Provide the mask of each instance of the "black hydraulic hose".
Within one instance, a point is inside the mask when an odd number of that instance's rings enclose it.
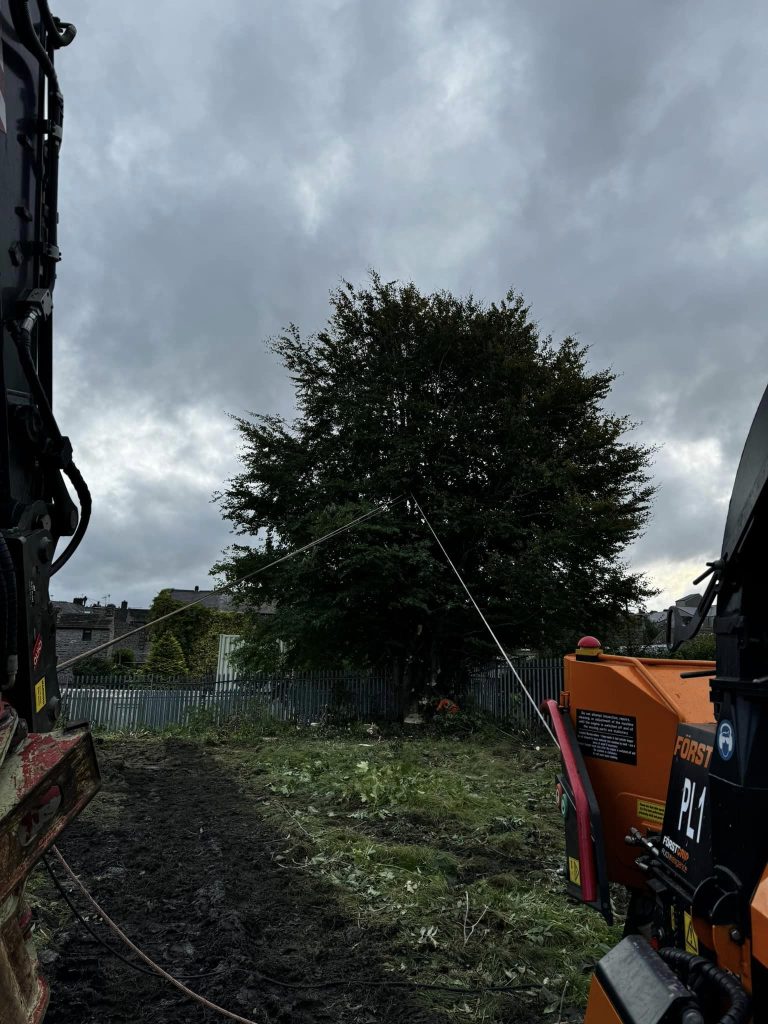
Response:
[[[29,0],[10,0],[10,11],[14,28],[21,41],[31,53],[35,56],[49,81],[52,88],[60,95],[57,75],[53,63],[36,32],[34,26],[29,8]]]
[[[659,955],[681,978],[688,987],[698,986],[701,982],[707,983],[721,993],[730,1004],[727,1012],[719,1018],[717,1024],[747,1024],[750,1018],[751,1006],[750,998],[738,980],[729,972],[702,957],[671,947],[663,947],[658,950]],[[699,1024],[694,1016],[690,1024]],[[684,1024],[689,1024],[684,1015]]]
[[[5,678],[0,678],[0,689],[10,688],[13,684],[18,666],[18,612],[17,601],[16,576],[11,555],[5,538],[0,533],[0,576],[2,583],[0,590],[0,599],[3,603],[3,620],[5,648],[4,653],[6,661],[4,668]]]
[[[91,515],[92,503],[90,492],[84,479],[74,463],[70,462],[64,471],[74,486],[80,505],[80,519],[75,532],[64,551],[53,563],[51,567],[51,576],[58,572],[74,553],[81,541],[88,527]]]
[[[9,321],[8,328],[14,340],[23,370],[32,390],[33,396],[50,435],[57,442],[61,443],[65,440],[62,436],[52,410],[45,390],[38,376],[30,350],[32,333],[42,314],[37,308],[31,308],[22,321]],[[79,499],[81,508],[80,520],[75,533],[64,551],[52,564],[51,575],[55,574],[67,562],[81,542],[89,523],[92,506],[91,495],[82,475],[71,459],[71,455],[62,461],[61,467],[71,481]],[[71,451],[67,440],[67,452]]]
[[[47,395],[38,374],[31,352],[32,334],[35,326],[42,317],[42,313],[37,309],[29,309],[23,320],[10,321],[6,324],[15,342],[21,364],[39,410],[49,432],[56,441],[62,441],[62,436],[57,424]]]
[[[49,7],[48,0],[38,0],[39,8],[52,46],[56,48],[67,46],[72,42],[76,35],[76,27],[70,23],[64,22],[52,15]]]

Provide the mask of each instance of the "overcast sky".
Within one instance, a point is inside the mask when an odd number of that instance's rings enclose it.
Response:
[[[718,554],[733,476],[746,432],[768,377],[765,336],[768,325],[768,121],[768,18],[758,2],[558,2],[379,0],[156,0],[117,5],[89,0],[56,0],[55,13],[77,23],[78,39],[57,57],[66,106],[60,205],[62,261],[55,296],[55,407],[95,498],[92,526],[76,558],[52,583],[57,600],[81,594],[144,606],[161,587],[209,586],[208,569],[231,538],[209,497],[236,469],[237,440],[227,413],[292,411],[292,388],[263,342],[292,320],[308,333],[324,325],[330,289],[343,277],[361,285],[371,265],[385,277],[497,301],[511,285],[524,294],[543,334],[574,335],[591,348],[591,364],[619,372],[612,408],[641,422],[638,437],[661,447],[653,471],[660,488],[652,524],[628,558],[662,590],[657,607],[688,592],[704,561]]]

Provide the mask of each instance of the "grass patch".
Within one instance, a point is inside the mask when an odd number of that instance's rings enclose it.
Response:
[[[595,913],[566,900],[560,869],[563,855],[562,825],[553,801],[553,780],[557,765],[556,753],[491,733],[464,739],[428,736],[370,741],[363,729],[323,738],[295,731],[260,739],[246,746],[214,745],[214,756],[238,781],[245,796],[259,797],[263,811],[286,836],[283,852],[275,854],[286,870],[316,874],[335,888],[339,901],[353,919],[386,932],[392,955],[386,967],[421,982],[440,981],[474,987],[512,983],[531,985],[531,992],[515,994],[513,1018],[509,996],[466,997],[445,1010],[445,1000],[435,1001],[450,1016],[493,1020],[578,1020],[586,998],[591,967],[621,936]]]

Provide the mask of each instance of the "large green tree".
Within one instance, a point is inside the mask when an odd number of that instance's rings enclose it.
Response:
[[[413,284],[385,283],[374,273],[367,288],[344,284],[332,293],[328,326],[307,339],[293,325],[272,345],[294,382],[298,413],[293,422],[265,413],[235,418],[241,439],[241,471],[219,496],[224,515],[249,542],[234,544],[215,570],[232,581],[390,498],[406,496],[395,508],[241,586],[240,593],[252,604],[276,602],[274,617],[250,620],[241,656],[260,668],[279,658],[294,666],[392,664],[407,684],[451,686],[469,664],[496,650],[421,520],[410,494],[416,496],[507,649],[570,647],[580,633],[610,627],[650,593],[644,580],[625,566],[621,553],[646,525],[653,490],[648,481],[649,449],[628,440],[629,420],[605,410],[614,374],[588,369],[586,350],[569,337],[558,345],[540,335],[522,298],[514,293],[491,305],[445,293],[422,295]]]

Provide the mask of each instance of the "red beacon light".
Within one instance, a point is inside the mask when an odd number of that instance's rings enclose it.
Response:
[[[579,660],[597,660],[600,656],[602,652],[602,646],[599,640],[593,636],[588,635],[581,638],[578,643],[576,650],[576,658]]]

